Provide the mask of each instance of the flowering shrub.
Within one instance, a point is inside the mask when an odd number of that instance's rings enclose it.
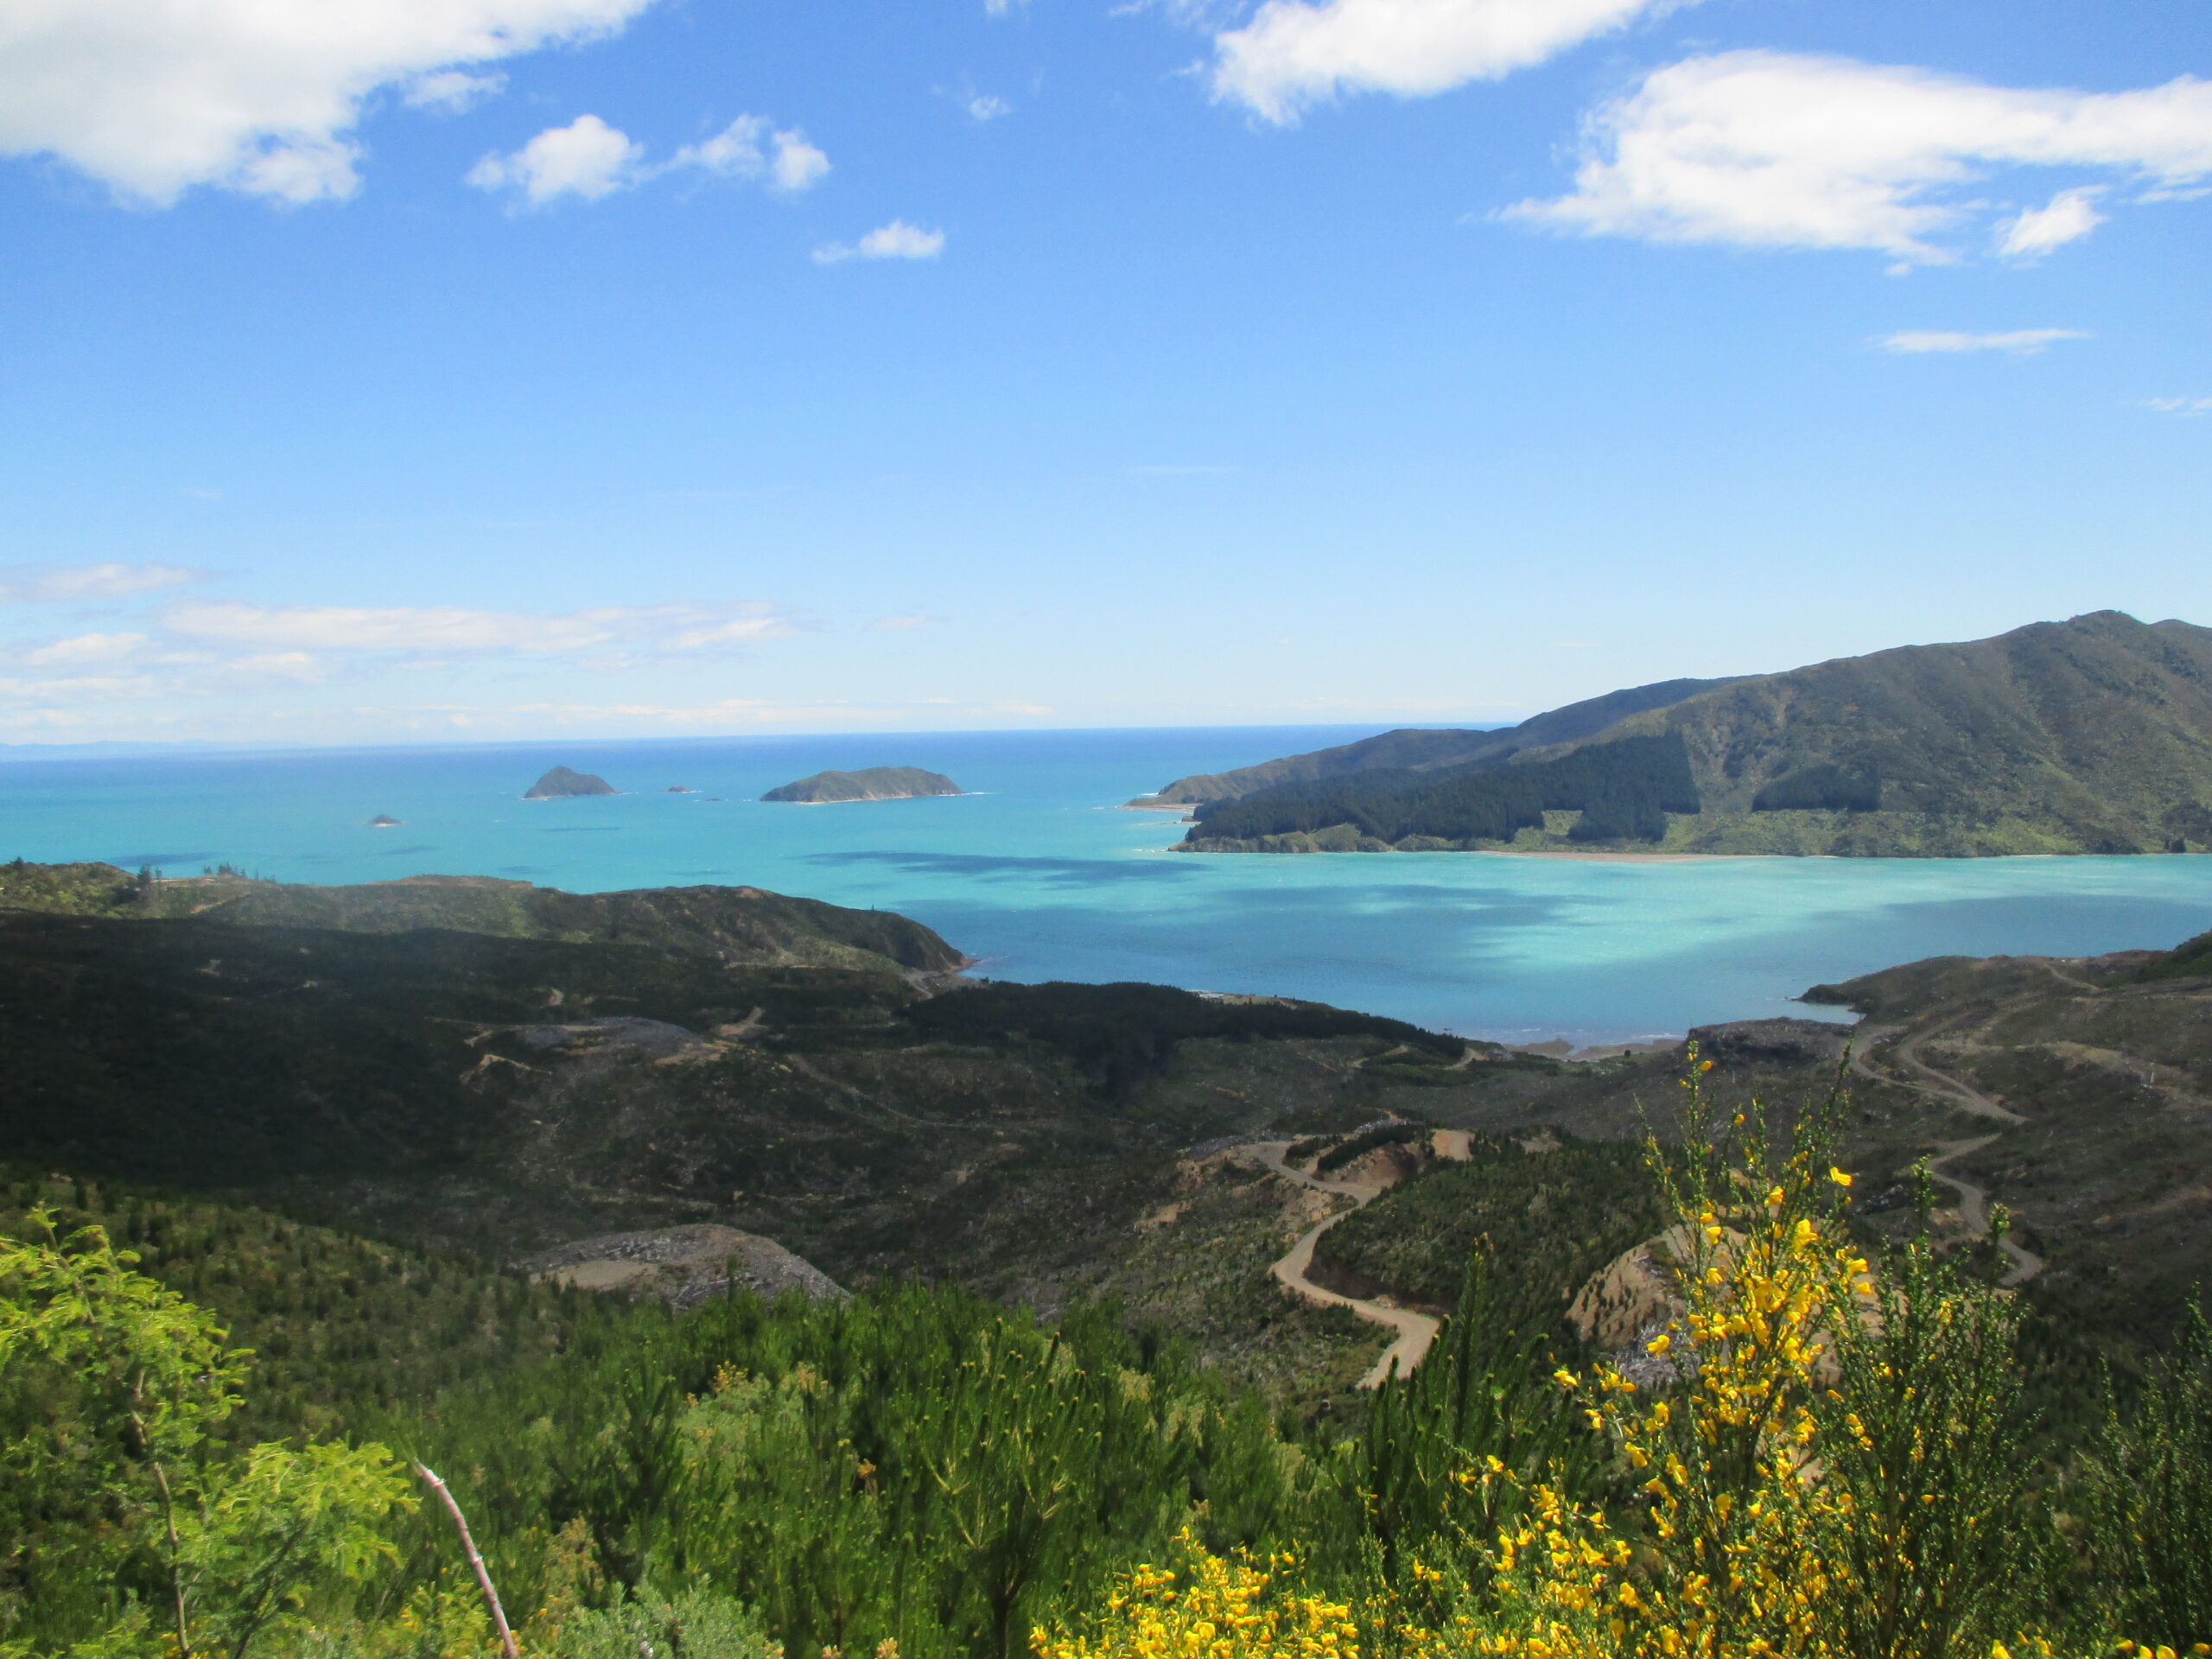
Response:
[[[1269,1592],[1275,1573],[1262,1570],[1242,1553],[1225,1558],[1205,1551],[1185,1529],[1178,1538],[1177,1564],[1170,1568],[1142,1564],[1117,1580],[1103,1612],[1085,1635],[1033,1631],[1032,1646],[1038,1659],[1357,1659],[1359,1639],[1348,1606],[1316,1597]],[[1291,1564],[1281,1558],[1270,1564],[1279,1569]]]

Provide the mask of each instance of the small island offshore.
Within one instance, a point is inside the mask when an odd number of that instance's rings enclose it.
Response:
[[[522,798],[526,800],[612,796],[620,792],[604,779],[595,775],[579,772],[565,766],[556,766],[545,772]]]
[[[888,800],[960,795],[965,792],[949,777],[915,767],[873,767],[853,772],[825,771],[767,791],[760,798],[765,802],[818,804]]]

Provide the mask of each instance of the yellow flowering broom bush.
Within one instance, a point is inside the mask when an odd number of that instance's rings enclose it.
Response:
[[[1757,1106],[1719,1130],[1692,1071],[1684,1149],[1652,1165],[1681,1222],[1663,1242],[1679,1286],[1679,1309],[1644,1345],[1673,1370],[1672,1386],[1641,1388],[1613,1364],[1555,1374],[1633,1483],[1631,1500],[1613,1516],[1555,1484],[1536,1483],[1528,1510],[1497,1538],[1493,1611],[1442,1634],[1449,1647],[1516,1659],[1922,1659],[1990,1653],[2001,1637],[2034,1652],[2015,1632],[2040,1560],[2024,1519],[2024,1471],[2011,1304],[1950,1272],[1923,1243],[1900,1253],[1879,1282],[1844,1231],[1838,1200],[1852,1179],[1827,1160],[1828,1114],[1803,1113],[1785,1152],[1771,1147]],[[1474,1478],[1511,1478],[1495,1466]]]
[[[1102,1613],[1082,1635],[1035,1630],[1032,1644],[1038,1659],[1357,1659],[1359,1638],[1349,1606],[1318,1597],[1276,1591],[1277,1572],[1266,1571],[1242,1552],[1224,1558],[1205,1550],[1186,1530],[1179,1535],[1173,1566],[1141,1565],[1117,1580]],[[1279,1557],[1268,1564],[1278,1571],[1293,1564]]]

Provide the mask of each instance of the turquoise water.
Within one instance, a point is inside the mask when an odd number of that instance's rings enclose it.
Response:
[[[502,874],[582,891],[702,882],[741,883],[913,915],[983,962],[980,972],[1008,979],[1147,980],[1203,989],[1278,992],[1393,1015],[1470,1035],[1599,1041],[1674,1033],[1705,1021],[1808,1011],[1788,1001],[1807,986],[1934,954],[2082,953],[2171,944],[2212,925],[2212,857],[1930,861],[1736,860],[1640,865],[1472,855],[1190,856],[1166,851],[1184,832],[1171,815],[1118,810],[1118,803],[1175,778],[1350,740],[1373,728],[1267,728],[807,737],[10,762],[0,766],[0,857],[99,859],[186,874],[222,861],[285,880],[348,883],[427,872]],[[941,770],[976,793],[955,798],[814,807],[761,804],[764,790],[821,769],[886,764]],[[612,798],[524,804],[519,794],[555,763],[601,774],[626,793]],[[365,827],[378,812],[405,820],[397,830]]]

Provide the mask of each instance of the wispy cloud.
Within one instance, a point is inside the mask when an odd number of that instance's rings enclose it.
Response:
[[[2103,193],[2101,188],[2081,188],[2058,192],[2045,207],[2024,211],[1998,226],[1997,250],[2002,257],[2026,260],[2038,258],[2086,235],[2106,219],[2095,210],[2094,200]]]
[[[1923,330],[1905,330],[1875,338],[1871,343],[1886,352],[1897,354],[1955,353],[1996,351],[2025,356],[2038,353],[2056,341],[2094,338],[2088,331],[2054,328],[1988,333]]]
[[[434,110],[448,113],[460,113],[505,90],[506,78],[504,74],[476,74],[454,68],[420,75],[409,83],[404,94],[404,101],[410,108]]]
[[[205,580],[204,573],[188,567],[156,563],[106,563],[79,566],[29,566],[0,568],[0,604],[61,603],[118,599]]]
[[[2113,93],[1993,87],[1913,67],[1753,50],[1689,59],[1651,73],[1634,92],[1599,108],[1586,123],[1583,159],[1570,194],[1510,207],[1508,216],[1566,232],[1776,249],[1853,249],[1885,251],[1908,264],[1946,263],[1959,257],[1947,238],[1996,210],[1986,201],[1955,195],[1998,168],[2061,166],[2117,175],[2166,190],[2212,178],[2212,83],[2185,77],[2155,88]],[[2087,234],[2100,220],[2091,188],[2063,191],[2046,207],[2012,215],[1997,231],[1998,247],[2011,257],[2036,257]]]
[[[668,164],[669,168],[696,168],[721,176],[747,180],[765,178],[772,188],[787,192],[804,191],[832,170],[828,156],[798,129],[774,130],[765,118],[743,115],[708,141],[680,149]]]
[[[855,245],[832,243],[817,248],[812,256],[817,264],[836,264],[856,257],[872,260],[927,260],[939,256],[947,238],[942,230],[926,230],[901,220],[895,220],[866,234]]]
[[[2212,413],[2212,397],[2156,397],[2144,400],[2142,406],[2158,413],[2188,417],[2202,416]]]
[[[915,630],[941,625],[942,619],[925,613],[918,612],[880,618],[868,625],[871,630],[880,632],[894,632]]]
[[[829,157],[797,128],[779,130],[765,117],[741,115],[708,139],[680,148],[665,162],[650,163],[645,146],[588,112],[563,127],[546,129],[512,153],[486,155],[467,175],[467,182],[490,192],[512,191],[532,207],[568,197],[593,201],[661,176],[689,171],[734,181],[760,181],[775,191],[795,194],[810,189],[832,169]]]
[[[789,618],[765,605],[716,608],[683,605],[543,613],[443,607],[263,607],[242,602],[204,602],[175,607],[162,619],[165,632],[178,638],[272,652],[308,652],[393,654],[438,658],[487,654],[556,656],[611,649],[684,653],[752,643],[800,632]]]
[[[1243,104],[1272,123],[1294,121],[1303,108],[1348,92],[1373,91],[1410,96],[1430,94],[1532,67],[1592,37],[1621,29],[1640,17],[1694,0],[1266,0],[1248,24],[1217,36],[1213,84],[1217,98]]]
[[[142,654],[150,638],[143,632],[93,632],[64,639],[27,652],[22,660],[29,665],[42,668],[124,662]]]

